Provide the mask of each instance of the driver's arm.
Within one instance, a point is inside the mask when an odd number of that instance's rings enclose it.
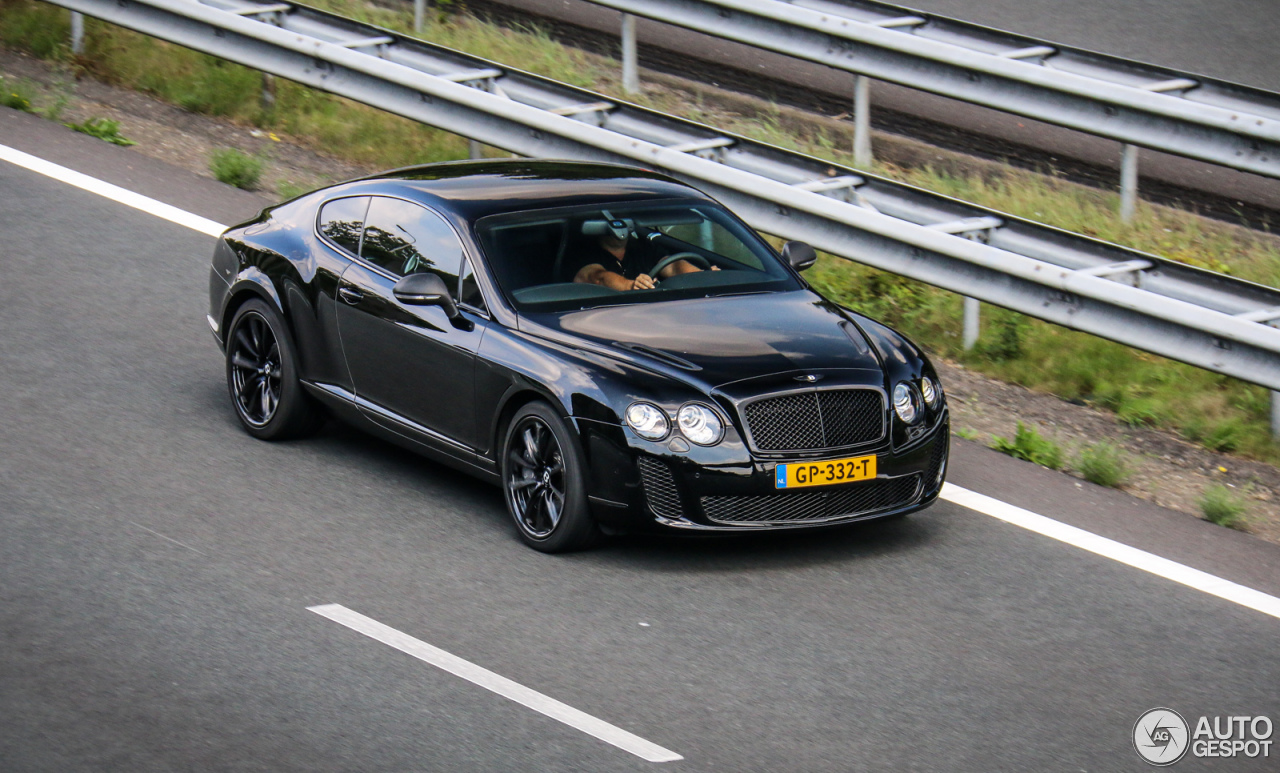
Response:
[[[643,273],[637,276],[635,280],[628,279],[623,275],[609,271],[600,264],[589,264],[580,269],[574,277],[573,282],[597,284],[616,290],[623,291],[641,289],[653,289],[655,286],[653,278]]]

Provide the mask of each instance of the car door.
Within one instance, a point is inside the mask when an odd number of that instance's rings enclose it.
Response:
[[[402,304],[392,294],[396,281],[411,273],[429,271],[441,277],[457,302],[465,258],[463,246],[454,230],[442,217],[415,202],[374,195],[367,214],[358,260],[343,273],[338,290],[338,325],[344,354],[357,394],[372,419],[403,433],[405,421],[471,449],[477,446],[474,395],[475,355],[489,320],[474,304],[461,304],[459,318],[451,321],[443,307]]]

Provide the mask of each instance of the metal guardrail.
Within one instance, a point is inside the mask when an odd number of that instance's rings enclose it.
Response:
[[[587,0],[598,5],[862,75],[1152,149],[1272,177],[1280,177],[1280,94],[1269,91],[1065,46],[869,0]]]
[[[522,155],[631,163],[665,171],[716,195],[762,232],[810,242],[818,249],[1056,323],[1271,388],[1280,390],[1280,330],[1261,323],[1280,318],[1280,291],[1018,219],[645,109],[296,4],[230,0],[51,0],[54,4],[376,107]]]

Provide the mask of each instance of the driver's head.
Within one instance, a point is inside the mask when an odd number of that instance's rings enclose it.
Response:
[[[627,236],[624,234],[620,236],[611,231],[607,231],[600,236],[599,244],[607,250],[613,251],[621,248],[627,243]]]

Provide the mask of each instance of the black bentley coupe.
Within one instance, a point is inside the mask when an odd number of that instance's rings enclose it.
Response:
[[[665,528],[702,532],[789,529],[895,516],[926,507],[939,495],[948,461],[948,412],[933,366],[919,349],[892,329],[822,298],[799,275],[816,257],[810,246],[791,241],[779,253],[735,216],[700,191],[660,174],[624,166],[548,161],[515,160],[447,163],[404,169],[336,185],[295,198],[225,232],[212,258],[209,325],[224,351],[231,402],[244,429],[261,439],[303,436],[331,414],[414,451],[500,485],[520,536],[535,549],[551,552],[584,548],[599,534]]]

